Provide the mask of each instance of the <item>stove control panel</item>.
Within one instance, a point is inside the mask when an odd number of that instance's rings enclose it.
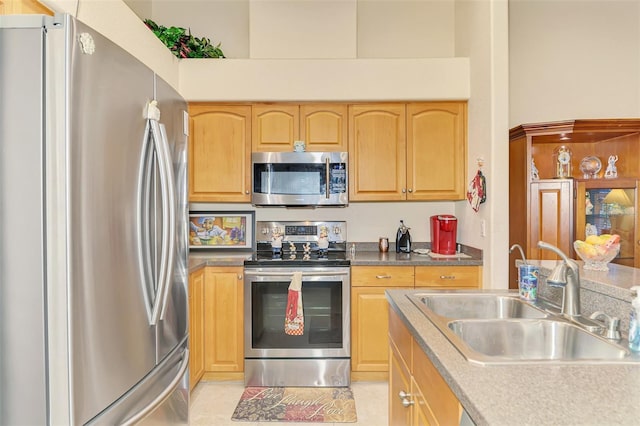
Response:
[[[329,242],[340,243],[347,241],[347,227],[345,221],[286,221],[282,222],[268,221],[257,221],[256,226],[257,234],[256,238],[258,242],[271,242],[281,237],[282,242],[317,242],[324,238]]]

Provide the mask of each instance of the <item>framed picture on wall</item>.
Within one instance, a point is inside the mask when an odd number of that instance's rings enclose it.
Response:
[[[191,212],[189,215],[189,248],[206,250],[210,249],[215,250],[253,250],[255,243],[255,211],[211,211],[209,212]]]

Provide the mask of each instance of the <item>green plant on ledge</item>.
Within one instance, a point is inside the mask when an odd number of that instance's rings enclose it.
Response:
[[[208,38],[202,37],[200,39],[191,35],[190,30],[187,32],[186,28],[176,27],[166,27],[157,24],[150,19],[145,19],[144,23],[170,50],[177,58],[225,58],[223,51],[220,48],[221,42],[214,46]]]

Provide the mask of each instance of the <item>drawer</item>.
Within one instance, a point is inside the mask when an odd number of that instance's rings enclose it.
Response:
[[[413,288],[414,284],[414,266],[355,266],[351,268],[351,287],[409,287]]]
[[[417,266],[415,269],[415,287],[456,288],[482,288],[482,268],[479,266]]]

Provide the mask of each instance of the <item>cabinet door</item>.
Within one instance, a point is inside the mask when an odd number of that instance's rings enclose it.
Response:
[[[457,397],[456,397],[428,357],[420,347],[413,341],[412,351],[413,361],[413,368],[412,372],[416,387],[420,389],[420,394],[424,399],[424,403],[419,408],[430,423],[433,418],[433,424],[446,425],[459,425],[462,409]]]
[[[253,130],[252,137],[252,148],[254,152],[280,152],[293,151],[293,142],[299,139],[299,106],[286,104],[262,105],[257,104],[252,106],[252,126]]]
[[[465,198],[466,192],[465,178],[466,174],[466,121],[466,102],[433,102],[431,103],[411,103],[407,105],[407,200],[461,200]]]
[[[417,266],[415,269],[415,287],[452,288],[482,288],[482,268],[479,266]]]
[[[189,341],[190,359],[189,363],[190,379],[190,391],[194,388],[204,373],[204,310],[203,300],[204,280],[204,268],[190,274],[189,283]]]
[[[389,307],[384,293],[386,288],[380,287],[376,288],[366,287],[353,287],[351,293],[351,343],[352,371],[361,372],[387,372],[389,366],[388,317]]]
[[[640,240],[639,222],[637,213],[638,209],[638,202],[636,198],[638,181],[634,179],[600,179],[577,183],[577,193],[575,206],[576,210],[576,222],[575,239],[586,240],[586,230],[587,224],[596,235],[607,234],[616,234],[620,236],[620,251],[618,255],[612,262],[618,264],[634,267],[640,267],[640,255],[637,244]]]
[[[403,400],[408,401],[412,401],[411,388],[411,378],[409,369],[402,357],[400,355],[395,345],[390,344],[389,371],[389,426],[404,426],[411,425],[411,413],[412,415],[411,405],[407,406],[403,405]],[[408,395],[404,398],[400,397],[401,392]]]
[[[207,267],[205,271],[204,298],[204,339],[205,349],[204,353],[205,371],[210,372],[242,372],[244,367],[243,327],[244,323],[243,316],[243,284],[242,279],[243,267],[223,267],[217,268]]]
[[[370,105],[349,105],[349,158],[350,174],[349,185],[350,201],[393,201],[406,199],[406,142],[405,133],[406,129],[404,104],[374,104]]]
[[[546,259],[555,260],[559,257],[549,250],[539,250],[537,246],[538,241],[543,241],[555,246],[571,257],[573,256],[573,226],[574,202],[573,179],[552,179],[535,181],[531,183],[530,216],[530,226],[529,239],[527,251],[530,258],[542,260]]]
[[[300,106],[300,130],[301,140],[305,141],[307,151],[318,151],[341,152],[348,150],[347,141],[347,106],[336,104],[305,104]]]
[[[412,407],[412,426],[429,426],[438,425],[429,407],[422,391],[412,376],[411,381],[411,392],[413,404]]]
[[[192,104],[189,108],[190,117],[189,160],[189,200],[193,202],[250,202],[251,174],[251,146],[250,142],[251,128],[251,106],[226,106],[211,104]]]

